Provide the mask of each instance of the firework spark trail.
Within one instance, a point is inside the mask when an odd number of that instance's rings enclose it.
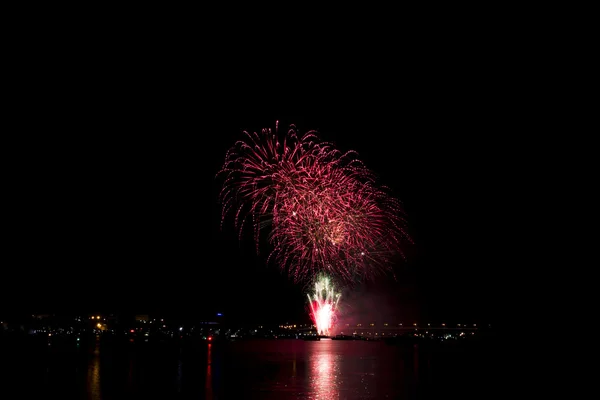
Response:
[[[222,224],[226,215],[235,210],[235,225],[241,237],[245,221],[252,220],[255,243],[258,252],[260,230],[267,226],[271,227],[269,241],[274,246],[268,260],[275,259],[297,282],[322,271],[350,280],[357,276],[367,276],[389,265],[390,256],[400,250],[399,241],[406,236],[399,202],[388,195],[384,189],[376,186],[374,176],[356,157],[356,152],[340,153],[331,143],[321,142],[312,130],[300,136],[292,124],[281,142],[277,130],[263,129],[260,134],[244,132],[246,139],[237,142],[227,154],[223,167],[218,174],[226,176],[220,196],[222,205]]]
[[[373,273],[375,268],[387,261],[389,256],[393,254],[399,244],[393,230],[399,208],[393,201],[387,199],[368,186],[342,176],[334,179],[320,180],[315,183],[302,183],[295,186],[293,192],[276,203],[273,215],[273,225],[278,228],[272,230],[270,240],[274,247],[272,254],[281,265],[289,265],[289,271],[297,280],[321,271],[339,274],[345,279],[350,279],[357,274],[366,275]]]
[[[315,284],[315,291],[312,297],[308,293],[308,297],[311,311],[310,315],[319,335],[330,335],[336,319],[337,308],[341,295],[340,293],[335,294],[334,289],[328,277],[323,276],[319,278]]]

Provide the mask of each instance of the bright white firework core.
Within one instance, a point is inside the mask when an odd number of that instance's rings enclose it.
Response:
[[[319,335],[330,335],[336,316],[337,307],[341,294],[335,294],[333,287],[329,282],[329,278],[323,277],[318,280],[315,284],[315,292],[311,298],[310,293],[308,296],[311,309],[311,317],[315,325]]]

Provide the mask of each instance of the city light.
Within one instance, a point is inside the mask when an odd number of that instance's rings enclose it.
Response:
[[[143,325],[136,319],[120,321],[111,314],[99,319],[94,315],[94,324],[85,323],[85,318],[76,316],[61,325],[54,325],[53,316],[33,316],[32,325],[29,331],[31,335],[42,335],[53,340],[59,337],[71,337],[74,342],[84,341],[86,333],[99,337],[104,334],[113,335],[126,334],[127,340],[134,342],[140,340],[149,341],[171,339],[195,338],[219,344],[231,338],[238,340],[245,338],[297,339],[304,340],[308,337],[321,336],[321,340],[328,336],[334,340],[393,340],[402,338],[414,340],[456,340],[464,338],[491,337],[490,325],[470,322],[458,324],[454,322],[444,323],[425,321],[404,324],[393,321],[381,322],[375,319],[365,320],[343,321],[334,332],[331,324],[334,320],[328,312],[332,310],[327,305],[337,306],[338,296],[331,291],[330,303],[322,296],[322,303],[313,304],[316,320],[308,324],[298,321],[289,321],[279,325],[258,325],[248,328],[218,322],[217,313],[212,313],[213,318],[190,322],[187,326],[180,325],[183,321],[174,322],[163,319],[164,323]],[[19,326],[5,321],[0,326],[0,334],[4,332],[19,329]],[[151,321],[160,321],[159,317]],[[93,316],[87,316],[89,321]]]

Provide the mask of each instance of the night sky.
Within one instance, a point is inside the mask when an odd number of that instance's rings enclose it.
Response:
[[[239,242],[230,218],[220,231],[220,206],[216,203],[220,182],[215,177],[227,150],[246,130],[294,124],[302,131],[317,129],[322,139],[334,142],[340,150],[354,150],[403,203],[414,244],[405,249],[406,260],[397,264],[393,273],[357,285],[343,294],[349,311],[381,313],[381,318],[402,321],[493,321],[503,294],[497,275],[504,274],[511,249],[510,203],[505,174],[511,162],[506,150],[514,146],[506,120],[511,106],[498,94],[504,83],[470,71],[444,76],[414,66],[413,73],[388,80],[374,74],[351,86],[331,87],[326,79],[305,88],[302,81],[286,86],[221,86],[209,78],[186,80],[169,69],[170,79],[132,69],[125,73],[68,76],[63,80],[36,79],[12,102],[21,125],[15,128],[9,152],[4,212],[8,233],[3,268],[1,312],[99,312],[174,313],[191,316],[218,311],[236,318],[277,321],[304,318],[305,291],[264,260],[268,246],[257,256],[249,239]]]

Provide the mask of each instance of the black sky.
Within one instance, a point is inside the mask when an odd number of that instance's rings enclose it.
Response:
[[[358,309],[360,301],[384,305],[394,319],[488,321],[495,317],[502,289],[497,277],[505,267],[511,245],[510,198],[506,173],[511,167],[510,149],[517,145],[510,132],[511,104],[503,79],[481,64],[478,68],[440,68],[414,63],[403,73],[375,68],[331,86],[330,75],[317,75],[317,79],[273,79],[268,87],[249,76],[216,75],[216,69],[198,76],[190,66],[149,69],[137,63],[132,66],[79,67],[76,71],[31,75],[22,91],[14,95],[12,106],[16,120],[9,146],[4,197],[7,201],[4,211],[8,236],[2,283],[2,312],[111,311],[203,313],[220,311],[240,317],[263,319],[301,318],[305,296],[302,286],[296,285],[254,253],[252,242],[239,242],[230,221],[223,232],[219,230],[220,210],[216,197],[221,183],[214,178],[227,150],[246,130],[295,123],[301,131],[318,129],[323,140],[332,141],[342,150],[356,149],[361,157],[403,203],[415,245],[406,249],[407,260],[397,265],[395,273],[355,287],[347,296]]]

